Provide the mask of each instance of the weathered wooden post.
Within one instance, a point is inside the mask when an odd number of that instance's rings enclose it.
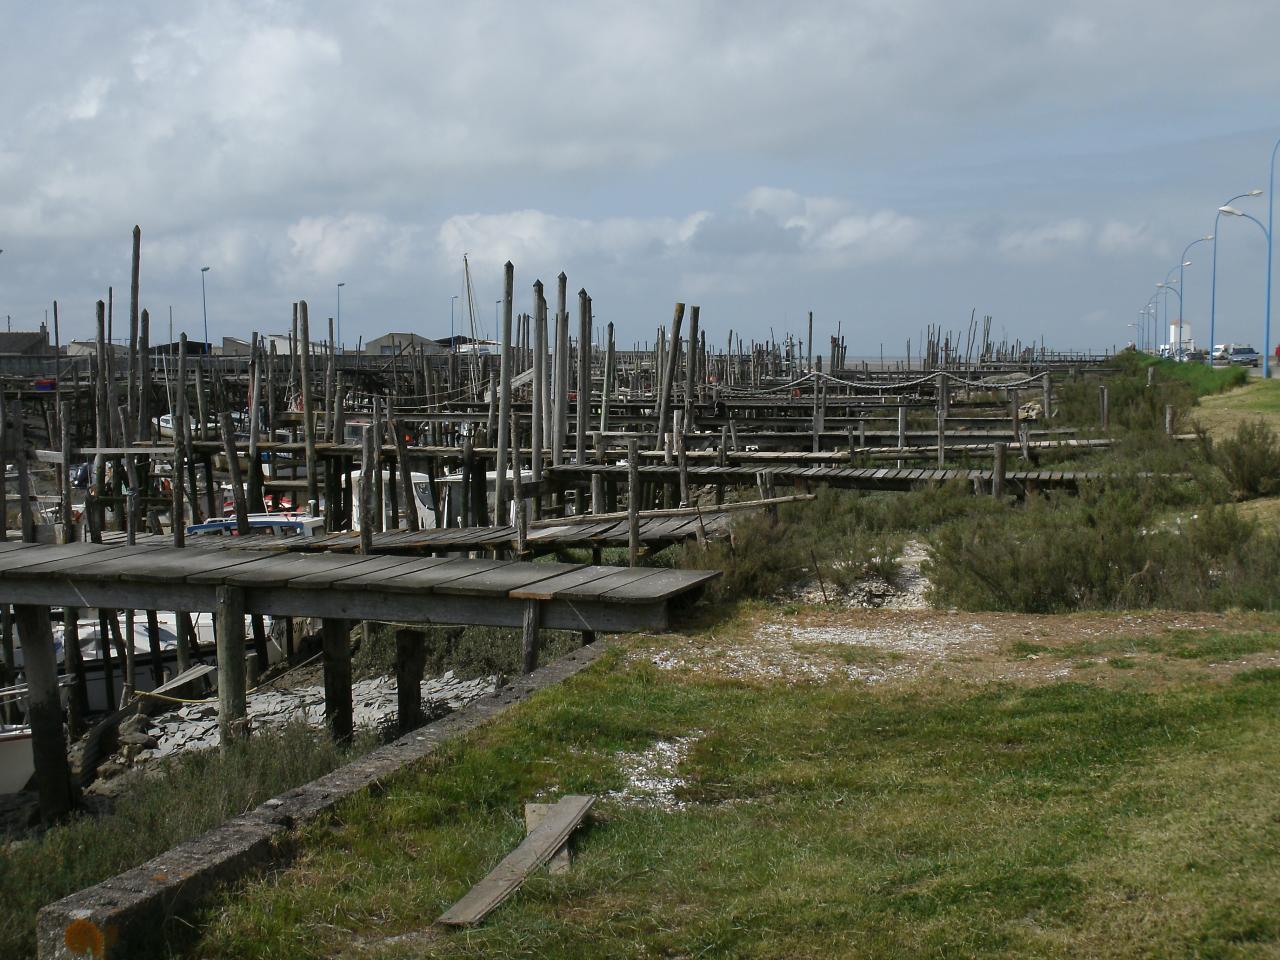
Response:
[[[15,604],[14,615],[24,660],[24,672],[28,689],[28,711],[32,740],[32,749],[41,818],[46,823],[53,823],[69,813],[75,800],[71,778],[58,689],[57,663],[48,607]]]
[[[262,373],[258,342],[258,335],[256,331],[252,333],[250,361],[250,371],[248,463],[248,509],[255,512],[265,511],[259,441],[261,421],[261,387]]]
[[[606,512],[604,474],[595,471],[591,476],[591,513],[598,514]],[[604,434],[598,430],[593,433],[594,461],[599,467],[604,465],[606,448]]]
[[[1108,387],[1103,383],[1099,388],[1100,418],[1100,425],[1103,430],[1109,429],[1109,404]]]
[[[397,708],[400,733],[405,733],[422,725],[424,718],[422,710],[421,683],[424,670],[426,650],[423,636],[416,631],[405,628],[395,630],[396,653],[395,658],[395,671],[397,691]]]
[[[367,555],[372,553],[372,541],[374,526],[373,511],[374,507],[373,488],[373,475],[376,468],[375,441],[373,426],[365,426],[362,430],[361,482],[359,500],[360,530],[360,552]]]
[[[1175,427],[1175,409],[1173,404],[1166,404],[1164,412],[1165,416],[1165,431],[1167,436],[1173,436]]]
[[[511,396],[511,382],[513,374],[512,338],[512,319],[514,276],[514,265],[508,260],[504,266],[504,288],[500,342],[500,392],[497,428],[497,447],[495,467],[494,518],[496,524],[506,513],[508,463],[510,436]]]
[[[1003,496],[1005,483],[1007,456],[1007,445],[1003,442],[996,442],[993,447],[992,496],[997,499]]]
[[[352,736],[353,726],[353,712],[349,626],[348,621],[325,617],[322,621],[322,653],[325,696],[325,718],[332,737],[340,743],[348,742]]]
[[[680,330],[684,315],[685,303],[676,302],[674,309],[669,349],[664,360],[659,388],[657,415],[657,434],[654,449],[663,449],[664,435],[669,414],[671,393],[679,354],[680,340]]]
[[[303,420],[305,451],[305,465],[307,485],[308,510],[314,514],[318,508],[319,498],[318,468],[316,451],[315,424],[313,404],[310,363],[311,357],[311,343],[309,335],[309,314],[307,302],[301,299],[298,304],[298,311],[300,328],[299,361],[303,407]]]
[[[592,345],[591,301],[584,287],[579,292],[579,321],[578,364],[576,400],[576,459],[578,464],[586,464],[586,436],[591,400],[591,367]],[[585,513],[584,509],[579,509],[578,513]]]
[[[522,617],[522,673],[531,673],[536,669],[538,656],[540,617],[540,602],[536,600],[525,600]]]
[[[616,388],[614,367],[615,361],[614,325],[611,321],[607,326],[607,341],[602,383],[600,426],[600,431],[606,433],[609,429],[609,403]]]
[[[546,305],[542,282],[538,280],[534,284],[534,298],[535,304],[534,325],[533,379],[531,401],[531,473],[536,492],[534,500],[534,519],[541,519],[542,497],[541,485],[542,479],[543,455],[547,416],[546,403],[547,398],[546,383],[547,326]]]
[[[129,352],[127,368],[127,377],[128,395],[126,399],[128,415],[131,422],[135,419],[137,408],[138,341],[139,331],[139,296],[140,250],[141,230],[136,224],[132,233],[132,249],[129,316]]]
[[[563,462],[563,450],[567,429],[568,363],[569,342],[567,308],[567,277],[562,271],[558,276],[558,285],[554,356],[553,361],[552,460],[553,466]]]
[[[691,305],[690,310],[690,320],[688,338],[688,346],[685,359],[685,386],[683,402],[683,417],[682,422],[685,430],[691,430],[694,413],[694,405],[696,374],[698,363],[697,350],[699,329],[700,309],[699,305]]]
[[[638,566],[640,549],[639,524],[639,440],[633,437],[627,440],[628,474],[628,530],[629,564],[632,568]]]
[[[218,673],[220,745],[225,748],[248,737],[244,623],[245,609],[245,597],[242,589],[221,584],[216,590],[215,635]]]
[[[244,537],[249,536],[251,530],[248,518],[247,504],[234,436],[234,430],[229,412],[223,411],[220,415],[220,426],[224,448],[227,457],[236,519],[237,535]]]
[[[407,528],[411,531],[419,531],[420,525],[417,508],[417,499],[412,479],[412,466],[405,437],[403,424],[395,420],[390,420],[389,425],[392,432],[397,453],[397,464],[403,491]],[[436,494],[433,484],[432,499],[434,504]]]

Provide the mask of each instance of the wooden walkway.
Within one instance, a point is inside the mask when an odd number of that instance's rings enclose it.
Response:
[[[212,611],[215,615],[220,730],[224,746],[248,735],[245,617],[251,614],[321,619],[326,721],[336,739],[349,739],[353,726],[349,629],[355,621],[397,621],[428,624],[463,624],[521,628],[521,668],[527,673],[536,668],[542,627],[579,631],[587,643],[599,632],[665,629],[671,600],[696,592],[719,572],[429,557],[276,553],[242,549],[202,550],[150,544],[117,546],[81,542],[57,545],[5,542],[0,543],[0,604],[12,604],[24,661],[36,782],[43,816],[48,822],[67,814],[74,802],[50,612],[52,607],[139,610]],[[401,656],[402,647],[421,646],[422,637],[398,636],[396,672],[401,723],[418,712],[422,656]]]
[[[971,469],[916,469],[784,466],[751,468],[740,466],[711,467],[689,465],[687,472],[690,483],[701,485],[754,485],[758,473],[769,472],[776,484],[794,483],[799,486],[814,484],[850,489],[885,490],[909,490],[920,484],[942,484],[956,480],[981,482],[990,485],[994,471]],[[1080,481],[1101,479],[1104,475],[1099,472],[1035,470],[1031,471],[1006,471],[1005,484],[1045,488],[1075,488]],[[543,476],[557,482],[583,482],[595,475],[625,479],[629,472],[626,465],[600,464],[575,465],[547,467]],[[671,484],[679,482],[679,467],[672,465],[644,465],[637,468],[641,481]]]
[[[378,554],[410,554],[510,549],[516,546],[517,532],[513,525],[492,527],[442,528],[419,531],[399,530],[373,534],[373,553]],[[627,520],[612,519],[596,523],[580,522],[534,527],[527,531],[526,548],[536,552],[547,552],[562,548],[625,547],[629,545]],[[640,543],[650,551],[698,537],[720,534],[728,529],[728,515],[709,507],[702,517],[694,516],[642,518],[639,522]],[[264,539],[263,547],[299,552],[355,553],[359,548],[359,533],[344,531],[313,538]]]
[[[242,589],[246,614],[521,627],[526,600],[540,601],[540,626],[583,631],[664,630],[668,621],[667,601],[701,587],[719,572],[427,557],[274,553],[242,549],[204,550],[145,544],[130,547],[83,543],[50,545],[0,543],[0,604],[201,611],[217,610],[219,587]]]

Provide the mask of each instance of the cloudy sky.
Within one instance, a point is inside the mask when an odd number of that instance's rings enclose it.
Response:
[[[531,282],[567,272],[571,290],[587,287],[600,322],[615,321],[622,343],[650,340],[677,300],[700,304],[711,338],[797,330],[811,308],[823,338],[840,323],[856,354],[895,353],[928,322],[963,327],[974,308],[1007,334],[1069,348],[1124,342],[1139,309],[1190,240],[1212,231],[1216,207],[1231,196],[1266,184],[1270,148],[1279,132],[1280,59],[1273,55],[1280,13],[1263,0],[1082,2],[857,0],[835,3],[696,2],[505,4],[266,2],[0,3],[0,315],[13,315],[13,329],[34,327],[57,298],[67,338],[91,333],[93,304],[111,286],[127,301],[131,226],[143,227],[142,300],[160,322],[200,335],[200,266],[209,265],[208,309],[212,336],[285,329],[293,300],[308,299],[313,318],[333,315],[337,282],[343,282],[343,340],[408,329],[439,337],[449,332],[450,297],[461,292],[463,253],[471,255],[479,323],[490,332],[505,259],[516,263],[517,309],[529,309]],[[1217,339],[1261,342],[1264,242],[1255,225],[1233,218],[1220,229]],[[1186,314],[1197,334],[1208,315],[1210,244],[1189,255]],[[1266,197],[1240,202],[1266,220]]]

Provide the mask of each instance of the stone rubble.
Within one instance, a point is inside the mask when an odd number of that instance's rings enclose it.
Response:
[[[124,758],[136,764],[159,759],[187,750],[214,748],[219,742],[217,702],[189,704],[151,719],[144,729],[137,729],[121,736],[122,752],[130,754]],[[253,692],[246,699],[251,729],[268,729],[299,720],[317,728],[324,723],[324,690],[322,685]],[[391,676],[352,682],[354,724],[356,728],[376,729],[395,720],[397,709],[396,682]],[[495,690],[495,677],[460,680],[450,670],[440,677],[422,681],[420,697],[430,705],[457,709]]]

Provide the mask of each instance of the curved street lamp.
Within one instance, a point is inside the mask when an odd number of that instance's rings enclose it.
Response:
[[[1219,213],[1245,218],[1255,223],[1263,233],[1267,243],[1268,268],[1267,273],[1267,300],[1265,314],[1264,332],[1263,375],[1264,379],[1270,377],[1269,366],[1269,348],[1271,277],[1270,263],[1272,246],[1271,231],[1256,218],[1249,214],[1228,205],[1219,208]]]
[[[1264,192],[1260,189],[1255,189],[1231,198],[1223,206],[1219,208],[1215,216],[1212,264],[1211,293],[1211,309],[1208,364],[1212,367],[1216,324],[1216,270],[1217,236],[1220,219],[1223,213],[1223,208],[1240,199],[1259,196]]]
[[[1185,291],[1184,276],[1184,268],[1191,263],[1185,260],[1187,254],[1192,247],[1203,242],[1208,242],[1214,240],[1214,235],[1210,234],[1188,244],[1182,254],[1182,262],[1179,268],[1179,277],[1180,289]],[[1181,359],[1183,355],[1183,329],[1185,318],[1185,310],[1180,309],[1178,323],[1178,358]],[[1180,295],[1180,308],[1184,301]]]

